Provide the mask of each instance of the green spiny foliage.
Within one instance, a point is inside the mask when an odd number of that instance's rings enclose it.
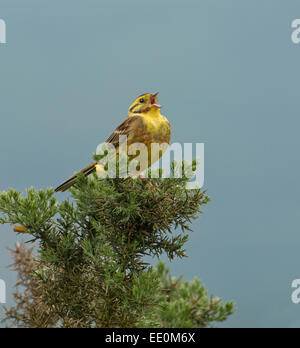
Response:
[[[187,177],[180,178],[150,179],[132,178],[100,179],[96,175],[92,178],[79,177],[75,186],[71,190],[71,199],[58,203],[51,189],[37,191],[31,187],[27,192],[26,197],[11,189],[0,194],[1,223],[25,225],[31,242],[38,242],[38,255],[32,258],[33,267],[29,267],[26,276],[20,275],[22,279],[28,277],[26,299],[22,298],[22,315],[17,314],[20,304],[6,312],[6,319],[21,327],[52,327],[187,327],[205,327],[216,321],[223,321],[233,313],[233,303],[222,304],[221,300],[208,296],[204,288],[197,279],[188,282],[170,277],[168,272],[161,263],[155,268],[145,262],[145,256],[158,256],[165,254],[171,260],[175,257],[186,257],[185,245],[192,221],[198,217],[201,212],[201,206],[207,204],[209,199],[204,190],[186,190]],[[39,323],[32,304],[46,308],[48,319]],[[18,263],[15,258],[15,269],[19,270]],[[29,284],[34,284],[34,289],[30,289]]]
[[[161,262],[154,268],[160,282],[158,294],[159,294],[157,305],[150,308],[146,315],[142,318],[140,323],[142,327],[148,327],[181,328],[202,328],[210,326],[214,322],[220,322],[224,321],[233,313],[234,305],[232,302],[227,302],[223,305],[221,299],[208,295],[203,284],[201,285],[200,280],[196,277],[191,281],[184,281],[180,278],[171,277],[169,269],[165,267],[164,263]]]

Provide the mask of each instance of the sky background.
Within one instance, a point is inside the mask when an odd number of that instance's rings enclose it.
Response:
[[[0,44],[0,192],[10,187],[22,191],[31,186],[38,188],[52,187],[89,163],[97,145],[105,140],[126,115],[128,107],[136,96],[144,92],[160,92],[159,101],[172,126],[172,142],[194,142],[205,143],[205,187],[212,199],[199,220],[193,224],[194,231],[187,245],[188,259],[173,262],[171,268],[173,275],[183,275],[187,281],[197,275],[213,295],[236,302],[237,312],[220,327],[300,327],[300,306],[291,302],[292,280],[300,277],[300,184],[300,136],[299,90],[300,76],[300,46],[291,41],[291,22],[300,16],[300,0],[185,0],[111,0],[25,0],[0,0],[0,18],[5,20],[7,28],[7,44]],[[18,239],[10,226],[0,226],[0,278],[6,281],[8,305],[11,305],[15,274],[6,268],[11,262],[8,250]],[[57,194],[58,199],[66,198],[68,194]]]

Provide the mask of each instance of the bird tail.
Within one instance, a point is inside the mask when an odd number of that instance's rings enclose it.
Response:
[[[96,170],[97,164],[97,162],[95,161],[83,169],[79,172],[76,173],[63,183],[55,189],[55,192],[63,192],[69,189],[75,183],[77,178],[79,174],[83,174],[86,176],[90,175],[92,173]]]
[[[98,168],[98,165],[96,161],[95,161],[88,166],[81,170],[80,172],[76,173],[62,184],[55,189],[55,192],[59,192],[59,191],[63,192],[67,190],[69,188],[75,183],[77,178],[79,174],[83,174],[86,176],[87,176],[93,172]],[[28,230],[28,228],[24,226],[16,226],[13,228],[14,232],[21,233],[26,233]]]

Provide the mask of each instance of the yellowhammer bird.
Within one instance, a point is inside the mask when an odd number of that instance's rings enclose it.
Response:
[[[130,106],[128,112],[128,116],[125,121],[120,124],[107,140],[106,142],[114,145],[116,150],[116,154],[118,154],[118,150],[121,145],[119,142],[119,136],[123,135],[127,136],[127,147],[136,143],[141,143],[146,145],[148,152],[148,160],[146,163],[145,168],[140,168],[141,171],[148,168],[152,165],[151,159],[155,158],[157,161],[161,156],[166,148],[162,147],[158,153],[151,157],[151,144],[155,143],[160,144],[170,143],[171,131],[169,121],[160,112],[161,106],[157,104],[157,93],[153,94],[147,93],[139,96]],[[81,173],[87,176],[96,171],[99,163],[95,161],[79,172],[75,174],[55,189],[55,193],[60,191],[64,192],[74,184],[79,173]],[[29,229],[24,226],[14,226],[14,232],[24,233]],[[135,158],[135,156],[130,157]]]
[[[166,148],[162,147],[157,154],[151,157],[151,144],[155,143],[160,144],[169,144],[171,135],[170,125],[167,119],[160,112],[161,106],[157,104],[157,94],[159,93],[151,94],[147,93],[139,96],[130,106],[128,112],[128,117],[116,129],[107,140],[106,142],[114,145],[118,155],[118,150],[121,145],[119,142],[119,136],[123,135],[127,136],[127,147],[136,143],[141,143],[146,145],[148,152],[148,160],[146,163],[145,168],[140,168],[141,171],[148,168],[153,164],[151,161],[153,158],[157,160],[161,157]],[[87,176],[97,170],[98,164],[96,160],[78,173],[75,174],[55,189],[55,193],[60,191],[64,192],[74,184],[79,173],[81,173]],[[24,233],[29,229],[23,226],[14,226],[14,232]],[[135,158],[135,156],[130,157]]]
[[[148,93],[139,96],[130,106],[128,112],[128,117],[116,129],[107,140],[106,142],[114,145],[117,155],[121,145],[119,141],[119,136],[127,136],[127,148],[131,145],[137,143],[141,143],[146,145],[148,152],[148,161],[146,161],[145,165],[141,165],[140,171],[142,171],[154,164],[153,159],[159,160],[166,148],[161,148],[159,152],[155,155],[153,153],[151,158],[151,144],[155,143],[160,144],[169,143],[171,134],[169,121],[160,113],[161,106],[157,104],[157,97],[158,93],[152,94]],[[55,189],[55,192],[64,191],[68,189],[74,184],[79,173],[84,174],[86,177],[96,170],[99,162],[95,161],[71,177]],[[129,156],[129,160],[134,158],[137,156]]]

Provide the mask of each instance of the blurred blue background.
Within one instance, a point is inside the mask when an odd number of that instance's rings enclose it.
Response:
[[[173,262],[171,272],[176,275],[184,274],[185,279],[200,278],[212,294],[236,302],[237,312],[221,327],[300,327],[300,306],[291,302],[291,281],[300,277],[299,247],[300,243],[300,200],[299,115],[300,46],[291,42],[291,22],[300,16],[299,0],[282,1],[278,0],[223,0],[150,0],[88,0],[82,1],[60,0],[0,0],[0,16],[7,24],[7,44],[0,44],[0,147],[1,151],[0,192],[12,187],[22,191],[31,186],[42,188],[56,185],[75,171],[88,164],[97,145],[104,140],[125,117],[129,105],[140,93],[160,91],[159,102],[164,105],[163,112],[170,120],[172,127],[172,142],[205,142],[205,185],[212,199],[201,217],[193,226],[194,231],[187,246],[189,258]],[[15,274],[6,268],[11,261],[7,246],[12,247],[17,239],[10,226],[0,226],[0,278],[7,282],[8,304],[12,304],[12,296]],[[58,199],[66,198],[67,194],[59,194]]]

